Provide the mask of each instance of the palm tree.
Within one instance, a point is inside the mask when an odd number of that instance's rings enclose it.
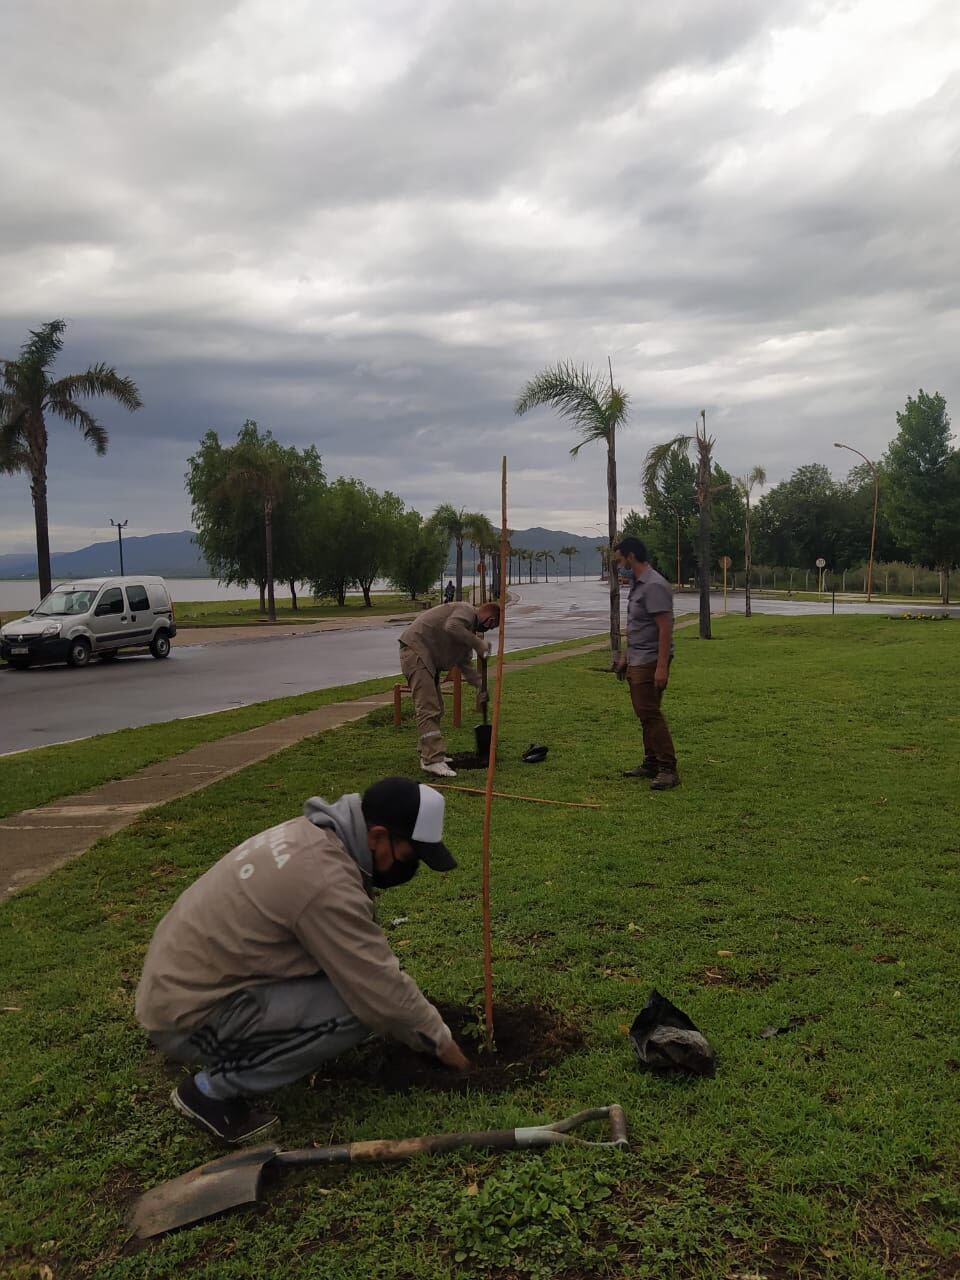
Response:
[[[484,563],[488,547],[498,544],[498,537],[489,519],[481,513],[465,513],[463,517],[464,536],[471,543],[474,553],[474,578],[476,582],[479,557],[481,568],[480,582],[481,586],[481,601],[486,600]]]
[[[75,401],[78,396],[111,396],[131,412],[143,405],[133,380],[120,377],[113,368],[100,363],[82,372],[52,381],[48,369],[62,349],[65,320],[57,319],[32,332],[16,360],[0,360],[0,471],[9,474],[24,471],[29,475],[36,530],[38,572],[41,598],[51,591],[51,578],[47,500],[47,464],[48,438],[45,415],[51,413],[78,427],[84,439],[102,456],[108,445],[108,431]]]
[[[675,457],[678,449],[687,450],[692,443],[696,445],[696,474],[694,490],[698,509],[698,526],[697,555],[700,598],[699,619],[699,634],[702,639],[712,639],[710,611],[710,517],[713,494],[728,486],[712,484],[712,454],[715,438],[707,435],[704,410],[700,411],[693,436],[679,435],[669,441],[650,450],[646,458],[642,474],[643,488],[656,487],[663,477],[665,469]]]
[[[246,493],[252,495],[262,509],[264,525],[265,568],[268,619],[276,623],[273,560],[273,516],[275,507],[282,501],[289,476],[289,463],[268,433],[266,441],[258,439],[241,439],[228,453],[227,469],[220,486],[224,493]]]
[[[549,582],[549,562],[556,562],[556,556],[548,550],[541,550],[535,553],[537,560],[543,562],[545,571],[545,581]]]
[[[751,569],[752,563],[750,518],[751,514],[750,500],[752,491],[756,484],[764,485],[766,481],[765,469],[761,466],[757,465],[746,475],[736,479],[735,484],[745,501],[744,532],[745,580],[745,617],[752,617],[751,600]]]
[[[608,359],[609,385],[588,367],[578,367],[571,362],[563,362],[545,369],[525,386],[515,406],[516,414],[521,415],[536,406],[550,404],[580,432],[581,440],[569,451],[575,458],[583,446],[594,441],[603,441],[607,448],[607,484],[609,548],[611,555],[617,538],[617,477],[615,443],[617,430],[627,419],[628,395],[613,383],[612,365]],[[620,599],[618,574],[608,574],[610,602],[610,641],[612,657],[620,651]]]
[[[576,546],[570,545],[559,547],[559,554],[568,558],[568,581],[572,580],[572,557],[578,554],[578,550]]]
[[[456,591],[455,598],[458,602],[463,600],[463,542],[471,540],[471,531],[476,528],[475,522],[487,519],[478,513],[466,512],[464,508],[457,509],[447,502],[438,506],[430,518],[430,524],[449,539],[454,541],[456,553],[456,569],[455,573]]]

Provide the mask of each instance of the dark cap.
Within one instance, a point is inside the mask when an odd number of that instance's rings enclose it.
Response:
[[[456,867],[456,861],[442,840],[445,805],[444,797],[434,789],[406,778],[390,777],[375,783],[364,792],[361,801],[362,809],[367,825],[383,825],[393,835],[410,841],[418,859],[435,871],[449,871]]]

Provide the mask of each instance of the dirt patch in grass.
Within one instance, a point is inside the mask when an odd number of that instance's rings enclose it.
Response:
[[[534,1005],[498,1007],[494,1015],[495,1050],[487,1053],[476,1011],[467,1007],[438,1004],[438,1010],[473,1063],[473,1070],[462,1075],[443,1067],[434,1056],[421,1054],[399,1043],[379,1039],[353,1053],[331,1063],[311,1079],[317,1088],[346,1079],[355,1085],[370,1085],[392,1093],[417,1088],[435,1091],[456,1092],[482,1090],[488,1092],[504,1091],[545,1074],[550,1068],[583,1046],[583,1033],[554,1011]]]
[[[472,752],[460,752],[453,755],[450,766],[456,771],[486,770],[488,760]]]

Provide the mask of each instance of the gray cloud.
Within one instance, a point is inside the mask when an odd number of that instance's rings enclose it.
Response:
[[[55,424],[50,468],[53,545],[70,547],[110,515],[129,515],[141,532],[185,527],[190,514],[182,483],[187,457],[208,427],[229,436],[250,416],[290,443],[317,443],[330,474],[355,473],[426,511],[446,498],[496,514],[499,455],[510,457],[511,524],[543,523],[587,532],[605,516],[602,458],[569,459],[570,432],[546,412],[515,420],[511,405],[525,378],[560,357],[602,364],[609,353],[634,409],[620,452],[623,505],[639,503],[637,476],[646,448],[708,411],[721,463],[737,473],[761,461],[773,482],[808,460],[839,468],[831,446],[838,433],[876,456],[895,430],[895,412],[919,385],[954,394],[954,353],[960,332],[951,272],[960,138],[960,21],[946,0],[925,0],[909,12],[882,0],[833,6],[776,3],[556,6],[366,0],[214,3],[14,0],[0,57],[0,153],[6,185],[0,205],[0,353],[13,354],[30,328],[61,313],[70,320],[63,370],[104,358],[138,380],[146,407],[132,418],[104,404],[112,445],[103,460]],[[24,479],[0,477],[0,551],[30,547],[33,523]]]

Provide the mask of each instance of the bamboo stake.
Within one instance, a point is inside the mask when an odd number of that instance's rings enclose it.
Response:
[[[512,793],[506,793],[494,790],[491,794],[496,797],[511,799],[554,806],[581,808],[596,810],[604,808],[601,804],[589,802],[569,802]],[[438,782],[429,784],[435,788],[448,789],[467,794],[478,795],[486,795],[485,789],[460,786]]]
[[[486,1051],[492,1051],[494,1046],[493,1011],[493,987],[490,900],[490,836],[493,790],[502,692],[505,634],[507,532],[507,460],[503,455],[501,473],[500,593],[500,611],[496,679],[487,772],[482,837],[483,953],[485,1000]]]

